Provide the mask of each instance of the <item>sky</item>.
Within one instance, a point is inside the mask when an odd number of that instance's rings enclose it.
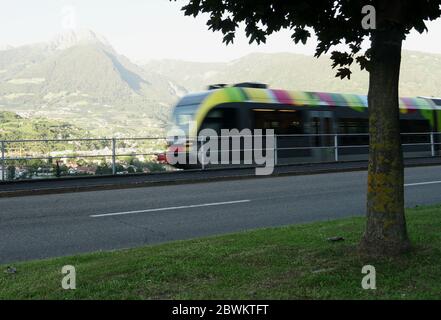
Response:
[[[58,34],[69,29],[90,29],[107,38],[117,51],[135,61],[142,62],[154,59],[174,59],[205,62],[220,61],[230,61],[254,52],[289,52],[313,55],[316,41],[312,40],[308,45],[296,45],[291,41],[289,30],[282,31],[270,37],[265,45],[249,45],[243,31],[238,33],[235,44],[226,46],[222,43],[222,35],[208,30],[206,25],[207,15],[196,19],[184,16],[180,9],[186,0],[171,1],[165,0],[11,0],[0,0],[0,46],[7,45],[16,46],[50,40]],[[404,49],[435,53],[441,54],[441,18],[428,24],[429,32],[423,35],[413,32],[404,43]]]

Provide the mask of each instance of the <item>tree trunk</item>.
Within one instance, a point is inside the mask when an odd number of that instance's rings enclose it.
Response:
[[[401,60],[401,50],[404,32],[396,28],[387,28],[380,30],[373,30],[372,39],[370,73],[370,82],[368,98],[369,110],[370,142],[367,200],[367,224],[365,233],[360,244],[361,253],[371,256],[386,256],[402,254],[410,249],[410,244],[407,233],[404,209],[404,174],[403,157],[400,134],[399,109],[399,80]]]

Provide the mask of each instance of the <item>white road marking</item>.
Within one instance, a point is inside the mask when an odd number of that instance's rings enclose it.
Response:
[[[417,183],[405,184],[405,187],[416,186],[430,185],[435,184],[441,184],[441,181],[434,181],[430,182],[425,182]]]
[[[91,218],[97,218],[104,217],[117,216],[134,214],[155,212],[164,211],[176,210],[192,208],[197,208],[215,206],[227,205],[244,203],[251,202],[251,200],[239,200],[237,201],[231,201],[225,202],[211,203],[192,205],[182,206],[170,207],[151,209],[135,211],[121,212],[104,214],[90,215]]]
[[[237,201],[233,201],[213,203],[200,204],[183,206],[168,207],[151,209],[135,211],[120,212],[103,214],[91,215],[88,217],[95,218],[117,216],[134,214],[155,212],[166,211],[179,210],[193,208],[197,208],[215,206],[229,205],[236,204],[251,202],[251,200],[239,200]],[[433,181],[429,182],[413,183],[403,185],[406,187],[419,186],[437,184],[441,184],[441,181]]]

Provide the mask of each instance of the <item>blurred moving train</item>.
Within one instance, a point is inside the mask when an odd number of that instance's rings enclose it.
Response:
[[[333,93],[289,91],[268,89],[267,85],[252,83],[242,83],[231,86],[217,85],[210,86],[208,91],[184,96],[174,109],[172,117],[172,126],[185,131],[188,137],[197,137],[200,131],[207,128],[214,129],[219,135],[221,129],[274,129],[277,136],[278,159],[302,159],[306,161],[320,161],[333,159],[334,134],[339,134],[338,141],[340,155],[346,155],[350,159],[367,159],[369,139],[368,104],[366,96],[351,94],[339,94]],[[420,97],[413,98],[400,98],[400,112],[401,132],[413,135],[403,135],[404,152],[411,154],[426,153],[432,138],[429,132],[441,132],[441,99]],[[186,152],[189,143],[170,143],[170,149],[174,152]],[[436,153],[439,151],[440,134],[435,134]],[[191,133],[188,124],[194,120],[198,125]]]

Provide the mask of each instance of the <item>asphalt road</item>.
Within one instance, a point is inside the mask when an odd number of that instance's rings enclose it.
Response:
[[[347,172],[300,176],[293,176],[168,186],[21,197],[0,199],[0,264],[19,261],[69,255],[78,253],[134,247],[149,244],[221,234],[263,227],[277,226],[321,220],[327,220],[365,214],[366,172]],[[441,203],[441,166],[406,168],[406,203],[408,207]]]

